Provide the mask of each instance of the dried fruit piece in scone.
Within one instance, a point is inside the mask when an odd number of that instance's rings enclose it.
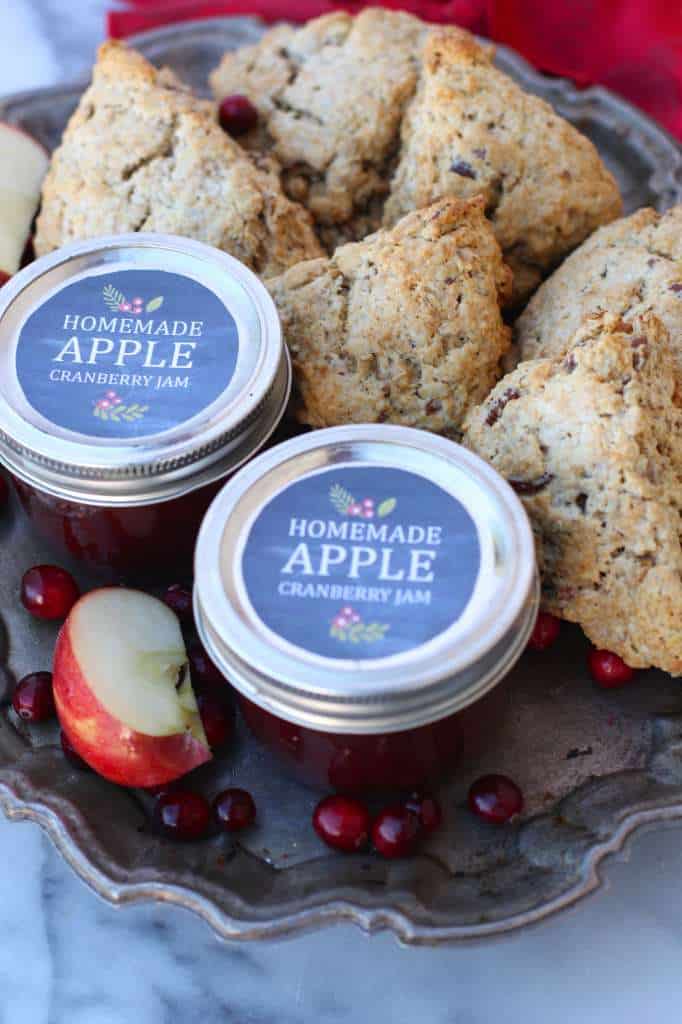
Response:
[[[154,231],[190,237],[231,253],[258,273],[272,275],[303,259],[322,253],[306,210],[283,195],[276,169],[258,165],[218,126],[216,105],[196,98],[169,70],[157,71],[139,54],[121,44],[112,42],[102,45],[91,84],[66,128],[60,147],[55,152],[44,184],[35,244],[38,255],[80,238],[134,231]]]
[[[543,608],[552,613],[580,624],[596,646],[613,651],[633,667],[655,666],[682,675],[682,411],[675,401],[675,373],[665,328],[654,315],[648,313],[627,322],[606,313],[586,320],[574,335],[566,356],[526,361],[500,382],[486,401],[467,416],[463,442],[487,460],[515,486],[533,523],[543,582]],[[519,393],[491,423],[490,412],[508,391]]]
[[[509,293],[510,275],[484,213],[482,200],[447,199],[407,216],[393,229],[381,231],[361,242],[339,247],[331,258],[305,262],[267,283],[279,310],[294,366],[297,418],[316,427],[355,422],[393,422],[456,436],[467,408],[483,399],[500,375],[500,359],[509,346],[509,332],[502,320],[499,303]]]

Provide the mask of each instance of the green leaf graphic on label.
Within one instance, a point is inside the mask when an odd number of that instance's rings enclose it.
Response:
[[[94,415],[106,421],[112,421],[117,423],[122,420],[126,422],[133,422],[142,418],[149,408],[148,406],[143,406],[136,403],[127,406],[121,404],[108,408],[96,405],[94,409]]]
[[[110,284],[108,284],[103,289],[103,298],[106,305],[113,311],[118,311],[120,306],[126,301],[123,293]]]
[[[349,492],[338,484],[334,484],[330,490],[330,501],[339,515],[347,515],[349,507],[355,503],[355,500]]]
[[[146,306],[146,312],[150,313],[155,311],[159,309],[163,304],[163,296],[157,296],[149,301]]]
[[[390,626],[379,622],[357,623],[344,627],[333,624],[330,629],[330,636],[343,642],[349,642],[354,644],[361,643],[373,643],[383,639]]]
[[[377,513],[380,518],[384,518],[393,512],[397,504],[395,497],[386,499],[378,506]]]

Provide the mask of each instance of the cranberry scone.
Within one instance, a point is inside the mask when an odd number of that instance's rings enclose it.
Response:
[[[678,381],[682,385],[682,206],[678,205],[662,214],[650,208],[644,208],[597,231],[572,254],[540,287],[514,326],[520,358],[524,359],[563,355],[570,345],[572,336],[585,316],[604,310],[628,320],[651,309],[661,320],[669,332]]]
[[[280,26],[268,31],[259,43],[226,54],[210,80],[216,98],[242,92],[257,106],[260,126],[243,140],[247,146],[272,152],[283,167],[282,180],[287,193],[307,206],[332,250],[338,241],[359,239],[381,225],[381,202],[386,194],[395,159],[403,112],[417,85],[419,44],[428,31],[428,26],[409,14],[369,8],[354,18],[342,11],[314,19],[302,27]]]
[[[44,185],[35,241],[38,256],[77,239],[136,231],[157,231],[190,237],[229,252],[260,274],[275,275],[300,260],[322,254],[307,211],[283,195],[277,171],[265,163],[262,167],[219,128],[215,104],[198,99],[168,69],[157,71],[141,55],[119,43],[109,42],[101,46],[92,82],[66,128],[60,147],[55,151]]]
[[[268,31],[259,43],[226,55],[211,79],[217,98],[244,92],[259,110],[259,127],[246,138],[246,145],[275,154],[282,167],[284,190],[311,210],[326,245],[359,238],[380,224],[391,227],[405,214],[447,196],[466,198],[482,193],[496,236],[515,275],[514,302],[524,300],[549,271],[594,230],[621,214],[618,186],[590,141],[537,97],[527,93],[492,64],[492,52],[463,29],[430,25],[404,13],[369,8],[354,18],[344,12],[323,16],[300,28],[280,27]]]
[[[656,666],[678,676],[682,673],[682,413],[675,401],[675,371],[665,328],[655,315],[646,313],[628,322],[606,313],[585,320],[570,340],[566,356],[525,361],[500,382],[483,404],[470,412],[465,425],[464,443],[486,459],[512,484],[524,503],[534,528],[543,583],[543,605],[548,611],[580,624],[594,644],[618,653],[631,667]]]
[[[296,414],[301,422],[320,427],[356,422],[392,422],[456,436],[467,408],[483,399],[500,376],[500,360],[510,344],[509,330],[502,321],[500,303],[508,294],[512,279],[483,210],[483,199],[466,200],[448,199],[406,216],[392,230],[382,230],[363,241],[340,246],[331,258],[304,262],[267,283],[279,311],[294,366]]]

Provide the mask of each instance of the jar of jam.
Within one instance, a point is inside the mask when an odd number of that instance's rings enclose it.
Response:
[[[299,777],[320,786],[353,790],[424,785],[451,771],[465,753],[480,748],[493,728],[496,711],[495,688],[523,651],[538,610],[538,583],[532,532],[520,501],[504,480],[481,459],[454,443],[421,431],[386,425],[355,425],[314,432],[277,446],[251,462],[226,484],[210,507],[200,531],[195,559],[195,618],[202,641],[222,672],[238,691],[244,715],[255,737],[282,756]]]
[[[258,278],[235,259],[208,246],[182,238],[151,234],[128,234],[70,245],[37,261],[15,276],[0,292],[0,459],[13,477],[22,504],[34,528],[58,550],[110,575],[140,580],[189,569],[200,521],[222,481],[261,447],[276,428],[288,400],[291,372],[274,303]]]

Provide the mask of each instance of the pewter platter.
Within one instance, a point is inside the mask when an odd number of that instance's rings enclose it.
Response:
[[[0,726],[0,802],[9,817],[39,822],[77,873],[103,897],[118,905],[151,899],[179,904],[198,913],[224,938],[269,937],[346,918],[369,932],[389,927],[403,942],[429,944],[488,936],[526,925],[571,904],[600,885],[600,861],[622,847],[634,829],[682,818],[682,685],[659,672],[642,673],[627,691],[599,692],[592,686],[585,669],[586,642],[577,629],[566,628],[552,653],[527,655],[504,685],[505,717],[484,758],[440,791],[448,825],[414,859],[391,863],[370,856],[342,857],[321,847],[308,823],[318,795],[285,779],[274,761],[242,732],[228,756],[196,773],[198,786],[210,794],[236,781],[255,793],[261,824],[239,844],[221,837],[190,845],[173,845],[148,831],[146,797],[71,768],[61,754],[55,726],[24,728],[7,708],[14,680],[27,672],[49,668],[56,629],[29,617],[18,603],[19,580],[27,566],[54,557],[32,539],[15,508],[0,527],[0,608],[0,692],[4,698]],[[515,54],[500,47],[497,63],[528,89],[543,96],[593,139],[619,180],[627,211],[648,203],[662,209],[682,199],[682,158],[675,142],[646,117],[602,88],[579,91],[565,81],[544,79]],[[144,34],[133,41],[155,63],[168,63],[201,91],[224,50],[257,39],[263,29],[255,19],[237,18],[190,23]],[[0,118],[21,125],[52,149],[84,86],[80,84],[16,95],[0,103]],[[472,820],[463,803],[471,779],[486,771],[503,771],[517,780],[526,794],[525,818],[515,827],[495,829]],[[84,588],[97,582],[76,572]]]

